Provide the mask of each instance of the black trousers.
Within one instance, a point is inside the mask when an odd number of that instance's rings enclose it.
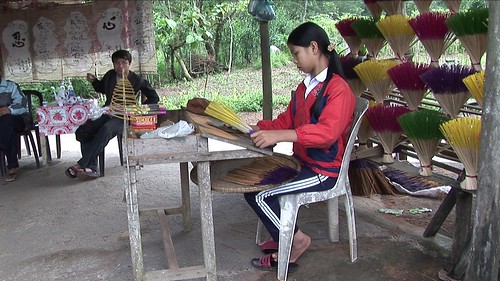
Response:
[[[103,115],[93,123],[98,124],[98,128],[94,128],[91,136],[87,136],[81,139],[79,135],[82,131],[77,130],[75,134],[77,139],[81,144],[81,150],[82,158],[76,162],[83,168],[89,168],[97,172],[97,158],[111,139],[123,131],[124,120],[107,115]]]
[[[20,143],[19,138],[19,134],[25,127],[24,118],[20,115],[5,114],[5,115],[0,116],[0,150],[3,151],[7,158],[7,169],[19,168],[18,156],[19,146]]]

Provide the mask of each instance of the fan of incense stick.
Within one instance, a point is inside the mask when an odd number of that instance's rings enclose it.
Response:
[[[295,160],[290,157],[279,156],[274,155],[256,158],[248,164],[229,171],[221,180],[242,185],[275,185],[289,181],[298,175],[300,168],[300,164]]]
[[[252,133],[252,128],[242,120],[240,116],[229,106],[221,101],[211,101],[204,111],[204,113],[246,134]]]
[[[481,107],[483,107],[484,91],[484,84],[485,70],[482,70],[482,71],[475,73],[464,78],[463,81],[466,86],[472,95],[477,101]]]
[[[363,57],[347,55],[348,56],[341,56],[339,57],[346,81],[350,86],[353,92],[357,96],[361,96],[366,89],[366,87],[359,77],[357,73],[354,71],[354,67],[363,61],[365,58]]]
[[[443,65],[438,68],[432,68],[420,75],[422,80],[432,92],[434,97],[438,102],[446,113],[453,118],[456,118],[460,112],[460,109],[470,97],[471,95],[464,83],[462,79],[476,72],[472,69],[464,66],[456,65],[449,66]]]
[[[432,0],[414,0],[414,2],[420,14],[426,13],[429,12],[429,8],[432,2]]]
[[[127,113],[131,111],[139,110],[140,108],[138,104],[137,97],[132,85],[128,79],[122,78],[117,83],[114,89],[110,105],[109,107],[110,113],[112,116],[122,119],[129,119],[129,115]]]
[[[420,104],[424,97],[428,94],[428,90],[424,82],[421,80],[420,75],[430,69],[428,65],[410,62],[408,62],[401,64],[397,65],[389,69],[387,72],[389,76],[399,90],[411,110],[417,110]]]
[[[409,23],[429,55],[431,59],[431,65],[435,67],[439,67],[439,60],[442,55],[456,39],[455,34],[447,27],[446,21],[450,15],[449,13],[432,12],[421,14],[409,21]]]
[[[378,4],[378,0],[364,0],[364,3],[367,8],[372,16],[374,18],[378,18],[381,16],[383,9]]]
[[[403,1],[401,0],[378,0],[378,5],[385,11],[387,15],[392,16],[390,15],[402,14],[403,5]]]
[[[460,184],[463,189],[470,190],[477,190],[477,175],[480,143],[481,121],[480,117],[462,117],[445,122],[440,127],[447,141],[451,146],[464,166],[466,177]]]
[[[384,18],[379,20],[376,24],[377,27],[385,37],[396,56],[400,61],[405,61],[405,55],[408,51],[410,47],[415,41],[415,32],[408,23],[409,17],[399,14],[388,16]],[[384,1],[379,3],[385,3],[390,1]]]
[[[361,45],[361,41],[354,30],[353,28],[352,30],[351,24],[357,20],[358,18],[354,17],[350,17],[339,21],[335,25],[337,29],[349,47],[351,55],[352,54],[358,54]]]
[[[407,107],[388,105],[377,105],[367,109],[366,115],[370,124],[384,149],[384,154],[382,160],[383,163],[393,163],[394,159],[392,156],[392,152],[396,146],[401,140],[402,129],[397,120],[401,115],[410,111]]]
[[[394,88],[394,84],[388,75],[387,70],[393,67],[399,63],[393,60],[368,60],[361,63],[354,67],[355,72],[356,72],[365,85],[369,90],[371,94],[377,102],[383,102],[385,98]]]
[[[402,128],[404,133],[411,143],[415,151],[420,162],[420,169],[419,174],[423,176],[432,176],[432,159],[436,153],[438,145],[444,137],[440,129],[440,125],[450,119],[443,114],[444,113],[432,110],[423,109],[417,111],[405,113],[398,118],[398,121]]]
[[[462,0],[443,0],[443,1],[450,11],[452,13],[458,13],[460,9],[461,1]]]
[[[482,56],[484,55],[487,49],[488,39],[488,19],[489,13],[488,8],[474,8],[476,9],[471,9],[465,12],[459,12],[449,17],[446,21],[446,23],[453,32],[455,34],[466,50],[471,60],[472,65],[476,71],[482,70],[481,61]]]
[[[367,115],[364,115],[361,122],[358,132],[358,138],[359,150],[363,150],[367,148],[367,141],[372,137],[373,133],[373,129],[370,124],[366,116]],[[369,108],[381,104],[374,101],[369,101]]]
[[[383,48],[386,43],[386,40],[384,36],[377,27],[375,18],[361,18],[351,24],[351,26],[355,31],[357,35],[368,51],[368,53],[372,58],[376,58],[381,49]]]

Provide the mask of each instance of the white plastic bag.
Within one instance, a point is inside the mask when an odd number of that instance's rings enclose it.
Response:
[[[162,138],[166,138],[166,139],[188,135],[194,132],[194,126],[181,119],[180,121],[172,125],[164,127],[156,128],[158,129],[146,133],[140,136],[141,139]]]

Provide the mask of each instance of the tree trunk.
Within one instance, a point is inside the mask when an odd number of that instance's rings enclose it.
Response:
[[[181,68],[182,73],[185,78],[189,81],[193,81],[193,79],[191,75],[190,75],[188,70],[182,58],[175,49],[173,52],[175,57],[177,60]]]
[[[491,0],[489,2],[488,42],[485,83],[484,88],[484,103],[482,119],[479,169],[478,174],[477,207],[472,238],[472,258],[467,269],[465,280],[496,281],[498,277],[499,257],[499,241],[498,235],[499,231],[500,210],[499,206],[500,198],[500,175],[498,171],[500,167],[500,130],[498,126],[500,122],[500,71],[500,59],[498,55],[500,51],[500,16],[500,2]]]
[[[170,72],[172,79],[177,80],[175,73],[175,68],[174,61],[175,63],[174,56],[174,51],[175,50],[171,49],[169,59],[170,57]]]

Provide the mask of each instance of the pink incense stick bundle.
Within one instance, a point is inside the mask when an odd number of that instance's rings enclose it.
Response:
[[[360,96],[366,91],[366,87],[358,75],[354,70],[354,67],[361,63],[366,58],[348,55],[346,56],[340,56],[340,60],[346,81],[350,86],[353,92],[356,96]]]
[[[410,111],[408,107],[389,105],[378,105],[368,108],[366,114],[367,118],[376,135],[380,141],[384,149],[384,153],[382,161],[384,163],[393,163],[394,159],[392,156],[393,149],[401,142],[402,129],[398,121],[397,121],[400,116]]]
[[[420,75],[429,70],[430,68],[428,65],[411,62],[407,62],[395,66],[389,69],[387,72],[389,76],[399,90],[411,110],[417,110],[420,104],[424,97],[428,94],[428,90],[424,82],[421,80]]]
[[[465,66],[457,65],[452,65],[450,66],[444,65],[438,68],[431,68],[429,71],[425,72],[420,76],[422,80],[432,92],[435,98],[441,106],[446,114],[454,118],[458,116],[461,108],[471,96],[471,94],[463,81],[463,79],[472,74],[475,73],[474,69]]]
[[[375,18],[379,18],[381,15],[381,14],[383,11],[382,7],[378,5],[378,0],[364,0],[364,2],[371,15]]]
[[[355,55],[359,52],[361,45],[361,40],[357,35],[354,29],[352,29],[351,24],[357,20],[357,18],[355,17],[351,17],[339,21],[335,25],[337,29],[349,47],[350,51],[350,53]]]
[[[449,13],[431,12],[422,14],[410,20],[409,23],[412,28],[415,32],[417,37],[422,43],[431,59],[431,65],[435,67],[439,67],[439,60],[442,55],[456,39],[456,37],[446,24],[446,21],[450,15]]]

